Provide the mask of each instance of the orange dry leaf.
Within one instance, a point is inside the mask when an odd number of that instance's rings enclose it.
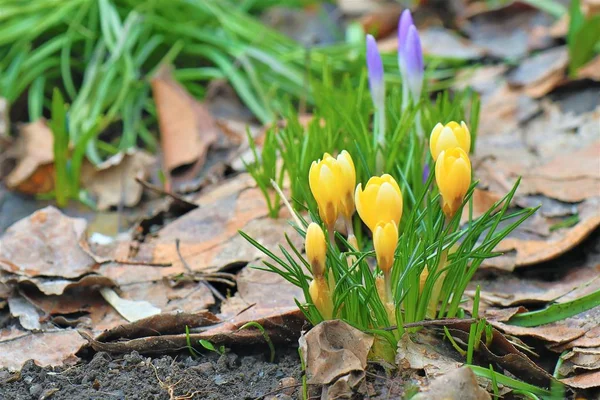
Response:
[[[212,117],[204,104],[200,103],[195,99],[180,85],[172,77],[170,71],[166,68],[162,68],[157,75],[151,82],[153,93],[157,108],[161,139],[164,167],[171,173],[179,167],[195,164],[199,169],[204,163],[208,149],[217,139],[217,128]]]

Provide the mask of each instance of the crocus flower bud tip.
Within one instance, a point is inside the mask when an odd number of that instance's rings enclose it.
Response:
[[[460,147],[465,153],[469,153],[471,145],[471,138],[469,130],[466,124],[463,122],[459,125],[456,121],[451,121],[444,126],[440,123],[436,124],[431,133],[430,140],[430,149],[433,160],[436,160],[441,152],[455,147]]]
[[[312,269],[313,276],[323,276],[325,268],[326,250],[326,245],[325,236],[320,226],[313,222],[307,227],[305,242],[305,246],[307,258]]]
[[[369,34],[366,38],[366,51],[368,75],[371,95],[376,108],[383,108],[385,94],[384,79],[383,80],[384,72],[382,61],[375,38]]]
[[[406,43],[403,49],[402,59],[405,67],[405,84],[407,84],[412,97],[415,102],[420,99],[423,84],[424,70],[424,63],[420,38],[416,26],[412,25],[408,29]]]
[[[452,218],[462,203],[471,183],[471,164],[468,156],[464,150],[459,147],[449,149],[445,150],[440,153],[435,165],[436,182],[442,197],[442,208],[447,218]]]

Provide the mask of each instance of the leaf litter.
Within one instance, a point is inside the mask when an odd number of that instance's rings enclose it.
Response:
[[[53,208],[40,211],[52,215],[48,222],[37,213],[11,227],[0,240],[0,309],[6,306],[26,331],[0,331],[0,346],[8,348],[18,342],[18,348],[53,346],[55,350],[44,360],[31,351],[0,364],[17,370],[29,356],[42,366],[74,361],[80,346],[113,353],[157,353],[185,349],[188,339],[231,345],[264,345],[264,337],[256,331],[238,329],[247,321],[261,322],[275,343],[294,343],[305,323],[293,300],[301,295],[287,287],[276,277],[251,268],[258,263],[259,254],[236,235],[239,228],[272,247],[281,242],[281,229],[294,233],[285,223],[286,216],[274,221],[266,218],[266,209],[260,194],[246,174],[221,182],[223,174],[216,174],[216,188],[202,186],[201,195],[184,199],[188,207],[157,231],[146,230],[137,238],[116,241],[108,245],[86,243],[84,221],[66,217]],[[473,204],[476,217],[521,174],[525,174],[513,207],[524,207],[538,201],[543,205],[536,219],[499,245],[498,250],[508,253],[490,264],[492,277],[498,268],[508,271],[526,266],[532,269],[570,253],[598,228],[599,219],[598,109],[578,116],[561,111],[555,104],[536,100],[570,81],[565,76],[564,48],[552,48],[550,24],[546,16],[517,2],[502,9],[470,13],[462,28],[470,40],[437,28],[430,29],[433,44],[450,43],[460,59],[478,60],[484,56],[524,58],[524,62],[512,70],[501,64],[477,69],[466,81],[482,94],[484,119],[477,142],[475,174],[482,180]],[[512,336],[541,339],[550,350],[563,353],[562,381],[575,389],[596,387],[599,372],[597,307],[568,319],[537,327],[517,327],[507,323],[513,315],[525,311],[516,305],[537,306],[578,298],[596,289],[597,266],[576,267],[567,259],[568,271],[551,281],[514,275],[479,281],[486,315],[495,327]],[[214,122],[205,105],[196,102],[164,71],[152,82],[161,126],[164,165],[170,174],[188,165],[196,175],[219,136],[216,129],[234,131],[227,123]],[[398,365],[405,369],[423,369],[432,380],[424,385],[430,394],[462,387],[474,398],[487,398],[477,385],[474,375],[453,358],[451,348],[447,357],[438,354],[448,343],[427,343],[428,335],[421,335],[416,342],[404,337]],[[104,177],[89,179],[102,208],[136,205],[145,188],[121,185],[124,178],[145,177],[151,161],[126,161],[135,155],[121,155],[121,160],[104,170]],[[16,173],[20,187],[45,188],[37,183],[52,181],[51,153],[35,154],[30,137]],[[207,282],[236,270],[237,291],[219,303]],[[149,316],[136,312],[126,320],[101,295],[109,298],[148,304],[157,315]],[[357,391],[364,377],[350,372],[325,389],[325,397]],[[482,354],[500,365],[517,352],[499,353],[510,342],[497,330],[491,348],[482,345]],[[594,79],[595,59],[575,79]],[[168,190],[167,208],[181,200]],[[458,337],[466,333],[456,325],[449,330]],[[94,293],[82,303],[80,290]],[[434,45],[429,55],[445,57]],[[450,375],[439,373],[445,359]],[[48,329],[48,320],[65,329]],[[335,329],[326,327],[325,336],[335,334]],[[40,226],[56,234],[44,236]],[[193,328],[188,338],[184,333],[185,326]],[[320,352],[326,345],[322,342],[314,346]],[[206,312],[218,304],[219,313]],[[89,247],[103,255],[94,257]],[[528,356],[520,360],[531,367]],[[120,193],[105,188],[121,187]],[[44,125],[31,125],[41,132]],[[543,52],[529,56],[532,49]],[[68,326],[78,326],[80,334]],[[23,128],[21,138],[28,138]]]

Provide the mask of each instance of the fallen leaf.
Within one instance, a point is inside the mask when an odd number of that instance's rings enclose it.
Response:
[[[164,167],[172,174],[179,167],[195,164],[195,168],[201,168],[204,163],[208,149],[217,139],[218,133],[214,120],[205,106],[197,101],[180,85],[173,79],[170,72],[167,68],[162,68],[151,82],[154,97],[156,104],[161,137]]]
[[[35,286],[43,293],[47,295],[59,295],[71,288],[85,288],[102,286],[111,287],[115,286],[115,282],[108,278],[97,274],[89,274],[75,280],[71,280],[55,278],[48,278],[41,276],[31,278],[24,276],[0,273],[0,281],[9,284],[13,284],[17,283],[24,284],[31,284]]]
[[[257,269],[252,266],[258,266],[258,263],[252,263],[241,270],[236,279],[237,287],[237,291],[234,296],[228,298],[221,304],[221,318],[226,319],[235,317],[234,321],[250,321],[258,318],[277,313],[282,313],[297,309],[297,306],[294,300],[304,301],[304,294],[301,288],[293,285],[277,274]],[[240,311],[247,309],[249,305],[253,305],[251,308],[238,315]]]
[[[10,273],[32,278],[36,276],[70,278],[77,278],[92,271],[97,262],[87,250],[84,234],[87,225],[84,219],[67,217],[54,207],[47,207],[34,213],[27,218],[17,222],[7,229],[0,241],[0,268]]]
[[[396,363],[400,369],[424,370],[429,379],[446,374],[461,367],[464,364],[455,360],[456,355],[456,351],[448,348],[447,343],[442,342],[437,336],[427,329],[422,329],[417,336],[406,333],[399,339],[396,359]]]
[[[491,324],[498,329],[508,334],[522,337],[524,336],[537,338],[553,344],[563,344],[581,337],[596,327],[600,324],[600,306],[574,316],[551,323],[533,327],[521,327],[495,321],[490,321]]]
[[[98,210],[106,210],[113,206],[123,205],[127,207],[134,207],[140,200],[142,195],[143,189],[135,180],[140,179],[145,180],[148,176],[150,167],[155,163],[154,157],[144,151],[138,150],[131,150],[126,153],[118,153],[101,164],[94,166],[89,163],[85,163],[82,168],[81,179],[84,187],[96,198],[97,206]]]
[[[27,360],[33,359],[36,364],[40,366],[59,366],[68,363],[74,363],[79,359],[74,355],[86,342],[75,330],[61,330],[59,331],[39,333],[32,333],[20,336],[16,338],[4,340],[0,339],[0,366],[13,371],[19,370]]]
[[[587,389],[599,387],[600,383],[600,371],[595,371],[593,372],[585,373],[569,378],[560,379],[561,382],[568,386],[579,389]]]
[[[12,151],[17,163],[15,167],[6,178],[6,184],[8,188],[14,189],[27,194],[35,194],[46,193],[54,189],[54,174],[53,163],[54,159],[53,142],[54,142],[53,135],[45,120],[41,119],[34,122],[22,125],[20,128],[19,135]]]
[[[364,371],[367,365],[367,357],[373,344],[373,336],[366,334],[342,321],[338,320],[330,320],[321,322],[300,339],[300,345],[308,379],[306,383],[317,385],[328,385],[340,377],[356,371]]]
[[[482,58],[485,54],[483,50],[472,43],[468,40],[459,36],[452,31],[439,27],[433,27],[420,31],[419,35],[421,40],[424,54],[435,57],[447,59],[462,60],[474,60]]]
[[[11,316],[18,319],[21,326],[27,330],[41,330],[40,316],[35,306],[21,296],[16,295],[8,298],[8,303]]]
[[[510,275],[494,275],[491,279],[481,280],[473,280],[468,287],[471,288],[464,293],[470,296],[474,296],[476,286],[480,286],[481,294],[481,299],[488,303],[506,307],[524,304],[543,304],[555,301],[560,302],[565,302],[584,295],[596,290],[600,289],[600,279],[596,279],[600,272],[600,264],[593,267],[570,268],[562,273],[555,279],[550,280],[551,273],[547,271],[544,275],[536,278],[527,278]]]
[[[120,340],[108,341],[109,338],[121,337],[120,331],[111,330],[102,334],[98,338],[94,339],[84,332],[80,332],[96,351],[105,351],[111,353],[127,353],[135,350],[144,354],[161,353],[178,351],[187,347],[188,342],[195,344],[200,340],[207,340],[216,345],[235,346],[254,346],[266,344],[262,332],[257,329],[238,329],[244,324],[240,323],[235,324],[226,322],[215,325],[213,319],[206,319],[206,313],[200,313],[202,326],[213,325],[210,329],[202,329],[201,333],[162,334],[161,331],[177,328],[177,332],[185,332],[185,325],[193,327],[185,317],[180,318],[181,313],[160,314],[116,329],[124,330],[130,332],[130,336],[140,336],[127,341]],[[264,328],[266,333],[274,344],[283,344],[290,345],[297,340],[305,320],[299,309],[285,314],[256,320]],[[164,327],[157,327],[155,321],[162,321],[166,319]],[[165,317],[172,314],[175,321]]]
[[[491,398],[487,391],[479,386],[476,376],[470,368],[466,367],[461,367],[437,378],[432,381],[426,389],[412,397],[413,400],[441,399],[456,400],[486,400]]]
[[[590,61],[579,69],[578,70],[576,75],[577,79],[589,79],[597,82],[600,81],[600,56],[597,56]]]
[[[398,25],[398,20],[404,8],[398,4],[395,4],[384,4],[376,8],[369,11],[368,13],[363,15],[359,21],[363,28],[363,31],[373,35],[377,38],[382,38],[387,36],[396,30]]]
[[[525,8],[515,3],[512,3],[499,8],[471,15],[464,29],[471,38],[472,42],[494,57],[514,59],[523,57],[531,50],[543,48],[551,44],[552,40],[549,34],[549,29],[540,31],[539,27],[549,27],[553,21],[552,17],[547,14],[535,9]]]
[[[469,87],[479,93],[481,97],[482,105],[486,104],[488,97],[494,93],[506,80],[504,75],[508,69],[507,65],[499,64],[497,65],[484,65],[471,68],[463,68],[457,72],[454,87],[460,90],[463,90]],[[481,113],[487,117],[481,120],[482,123],[489,115]]]
[[[134,301],[120,298],[116,292],[109,288],[101,288],[100,292],[103,297],[123,317],[130,322],[132,322],[155,315],[160,314],[161,310],[146,301]]]
[[[561,377],[567,377],[575,373],[577,374],[592,370],[600,370],[600,347],[590,348],[581,348],[575,347],[570,351],[560,356],[563,362],[558,371]]]
[[[542,97],[551,91],[561,83],[565,78],[565,74],[569,59],[567,48],[565,45],[540,52],[522,61],[516,69],[508,74],[508,81],[510,85],[523,88],[525,94],[534,98]]]

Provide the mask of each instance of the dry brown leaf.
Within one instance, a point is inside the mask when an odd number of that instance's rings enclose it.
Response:
[[[59,366],[68,363],[74,363],[79,359],[74,355],[86,342],[75,330],[62,330],[53,332],[35,333],[20,336],[16,338],[4,340],[0,339],[0,367],[8,368],[10,370],[19,370],[24,363],[28,360],[33,359],[36,364],[40,366]]]
[[[535,279],[506,275],[496,276],[486,280],[475,280],[470,283],[469,288],[465,293],[470,296],[474,296],[476,285],[481,288],[481,299],[488,303],[507,307],[522,304],[547,303],[554,301],[561,302],[569,301],[587,294],[600,288],[600,279],[596,279],[600,273],[600,264],[594,267],[588,267],[572,268],[555,280],[549,282],[548,275]]]
[[[50,191],[54,188],[54,175],[53,162],[54,158],[53,145],[54,140],[53,135],[45,120],[41,119],[21,126],[18,138],[14,145],[13,154],[17,161],[17,165],[6,178],[6,184],[8,188],[15,189],[28,194],[35,194],[46,193]]]
[[[123,205],[129,207],[133,207],[140,201],[143,191],[143,187],[136,182],[136,179],[146,180],[148,176],[150,167],[155,163],[154,157],[144,151],[138,150],[132,150],[125,153],[120,153],[110,158],[101,164],[96,166],[86,162],[82,167],[81,178],[83,186],[96,198],[98,210],[106,210],[113,206]]]
[[[265,345],[265,340],[261,331],[257,329],[239,329],[243,324],[226,322],[215,325],[220,321],[209,312],[205,311],[192,315],[181,313],[164,313],[129,324],[123,325],[105,332],[94,339],[84,332],[80,332],[96,351],[104,351],[112,353],[125,353],[135,351],[146,354],[171,352],[178,351],[187,347],[188,341],[195,344],[200,340],[207,340],[216,345],[241,345],[248,346]],[[263,327],[273,343],[290,345],[297,340],[305,320],[299,309],[285,314],[256,320]],[[202,328],[200,333],[185,334],[185,326],[192,327],[192,333],[195,327],[213,326],[209,329]],[[126,341],[121,339],[131,339]]]
[[[238,290],[235,295],[226,299],[221,306],[221,318],[226,319],[235,317],[234,321],[250,321],[268,315],[272,315],[279,312],[287,312],[297,308],[294,298],[303,302],[304,296],[302,289],[293,285],[277,274],[253,268],[252,264],[257,265],[259,263],[252,263],[243,269],[238,275],[236,279]],[[246,308],[247,310],[237,316],[237,314]],[[250,305],[255,305],[248,309]]]
[[[568,378],[560,379],[560,381],[568,386],[579,389],[586,389],[595,388],[600,386],[600,371],[591,372],[580,374],[576,376]]]
[[[577,79],[589,79],[593,80],[597,82],[600,81],[600,56],[597,56],[583,66],[578,70],[576,75]]]
[[[472,88],[481,95],[482,105],[486,103],[488,97],[494,93],[505,81],[504,73],[508,70],[507,65],[499,64],[497,65],[485,65],[472,68],[463,68],[457,72],[454,87],[458,89],[463,90],[468,87]],[[481,122],[486,119],[483,117]],[[481,114],[486,116],[487,119],[487,114]]]
[[[483,50],[469,41],[457,35],[452,31],[439,27],[433,27],[421,31],[419,36],[421,40],[424,54],[440,58],[463,60],[474,60],[482,58],[485,54]]]
[[[512,235],[502,241],[494,250],[503,253],[508,253],[506,256],[498,257],[485,262],[485,265],[507,270],[511,270],[515,267],[521,267],[536,264],[554,259],[581,243],[586,238],[600,225],[600,198],[592,198],[579,205],[578,208],[579,222],[572,227],[558,229],[543,240],[539,238],[519,238]]]
[[[490,55],[500,58],[520,58],[524,56],[531,50],[545,48],[553,42],[549,34],[549,29],[540,29],[551,25],[553,21],[552,17],[538,10],[529,8],[514,2],[496,9],[484,11],[478,9],[476,15],[470,13],[468,24],[465,26],[465,30],[469,35],[474,44],[486,50]]]
[[[491,398],[488,392],[479,386],[476,376],[470,368],[466,367],[461,367],[433,380],[425,390],[412,397],[413,400],[446,399],[449,400],[487,400]]]
[[[565,73],[569,60],[567,46],[561,46],[538,53],[526,59],[513,71],[508,76],[508,81],[510,85],[523,88],[525,94],[534,98],[538,98],[543,96],[551,91],[565,79]]]
[[[359,22],[362,25],[364,32],[372,34],[377,38],[382,38],[387,36],[397,29],[398,20],[404,8],[401,5],[392,3],[384,4],[372,10],[367,14],[362,16]]]
[[[588,332],[597,327],[600,323],[600,306],[566,319],[555,322],[534,327],[523,327],[511,325],[496,321],[490,321],[491,324],[498,329],[510,335],[533,337],[543,340],[552,344],[563,344],[584,336]]]
[[[590,348],[577,348],[577,347],[559,357],[563,360],[563,362],[559,369],[560,376],[567,377],[574,373],[580,373],[592,370],[600,370],[600,347]]]
[[[164,167],[171,173],[179,167],[194,164],[200,169],[204,163],[208,149],[217,139],[218,131],[213,119],[205,105],[196,101],[186,90],[173,79],[170,72],[167,68],[163,68],[151,82],[154,98],[156,103],[161,137]]]
[[[33,278],[39,276],[69,278],[77,278],[92,271],[97,262],[87,250],[84,234],[87,224],[84,219],[67,217],[54,207],[47,207],[34,213],[27,218],[19,221],[8,228],[0,241],[0,268],[12,274]]]
[[[461,367],[464,364],[455,360],[457,352],[449,349],[447,344],[441,341],[436,335],[431,333],[431,331],[425,329],[420,331],[418,335],[410,335],[406,333],[399,339],[396,359],[396,363],[400,369],[407,369],[424,370],[429,379],[446,374]]]
[[[14,295],[8,299],[8,303],[11,316],[14,318],[18,318],[21,326],[27,330],[41,330],[40,316],[35,306],[26,299],[18,295]]]
[[[340,377],[347,375],[355,371],[364,371],[367,365],[367,358],[373,344],[373,336],[366,334],[344,322],[339,320],[331,320],[322,322],[300,338],[300,348],[301,348],[309,384],[322,385],[330,384]]]

